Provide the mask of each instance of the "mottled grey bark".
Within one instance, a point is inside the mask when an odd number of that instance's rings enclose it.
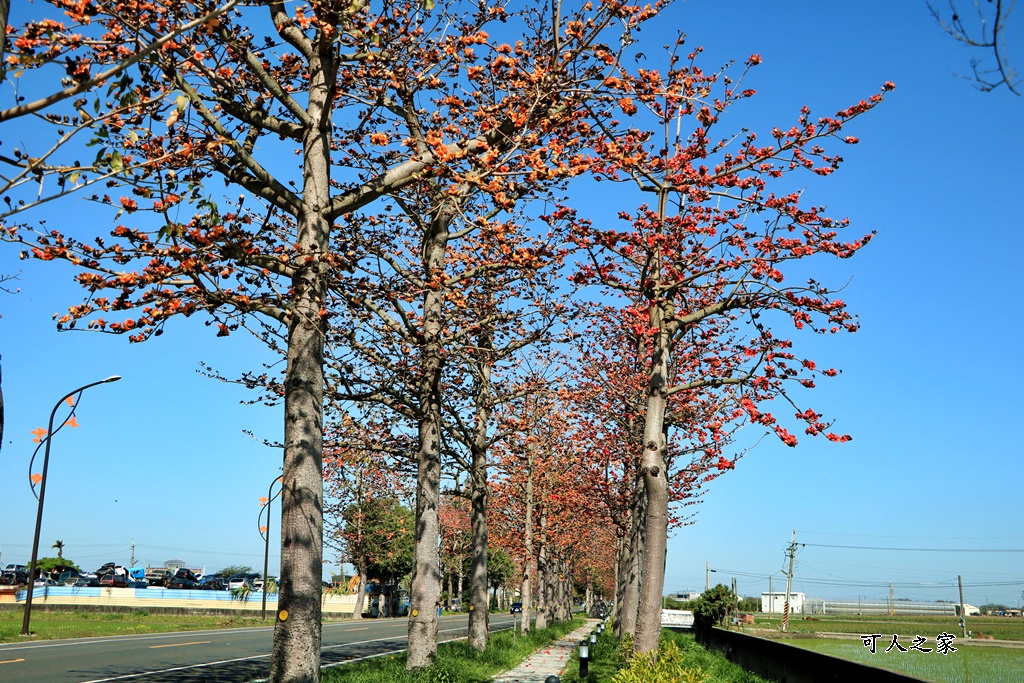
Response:
[[[270,672],[271,681],[285,683],[315,683],[320,681],[323,500],[322,456],[325,318],[319,314],[326,298],[328,266],[315,257],[297,267],[292,282],[294,297],[288,318],[288,340],[284,406],[285,417],[282,501],[281,575]],[[297,218],[297,245],[311,254],[329,253],[331,222],[327,218],[330,206],[330,109],[334,91],[327,79],[330,68],[321,58],[331,59],[331,46],[325,44],[310,60],[308,115],[313,123],[303,130],[303,193],[301,210]]]
[[[468,631],[468,642],[472,650],[483,651],[486,647],[489,633],[488,574],[487,556],[488,540],[487,512],[488,502],[487,469],[488,427],[490,423],[492,408],[491,385],[491,353],[493,345],[493,333],[487,328],[479,337],[477,356],[480,360],[477,365],[477,385],[474,398],[476,412],[471,450],[470,490],[472,543],[471,554],[470,601]]]
[[[359,578],[355,605],[352,618],[354,620],[361,620],[365,601],[366,589],[366,585],[365,568],[357,565],[357,570],[359,573]]]
[[[438,553],[441,462],[440,426],[441,422],[440,383],[444,360],[441,342],[443,301],[440,287],[427,288],[424,299],[418,402],[421,414],[418,433],[416,504],[416,524],[408,635],[407,670],[421,669],[432,664],[436,658],[438,625],[436,607],[441,595],[442,580]],[[423,242],[424,279],[429,283],[443,276],[451,215],[449,209],[441,207],[432,217]]]
[[[648,385],[640,472],[646,497],[646,517],[644,527],[640,594],[634,652],[657,654],[661,628],[662,597],[667,545],[669,493],[667,474],[667,450],[665,416],[668,404],[668,387],[673,337],[676,326],[670,300],[663,299],[651,307],[651,326],[656,332],[652,340],[652,355]],[[662,190],[659,199],[659,216],[664,217],[666,209],[667,190]],[[661,260],[659,254],[652,262],[652,272],[660,274]]]
[[[621,577],[621,595],[617,596],[619,614],[615,626],[616,636],[621,638],[626,634],[635,635],[640,596],[641,576],[641,560],[643,553],[643,535],[646,519],[646,498],[643,478],[637,482],[629,517],[629,534],[623,541],[622,553],[620,559]]]
[[[542,507],[539,522],[539,546],[536,570],[536,586],[537,602],[536,629],[544,629],[548,624],[548,583],[550,579],[548,569],[548,556],[546,532],[546,524],[547,516]]]
[[[536,572],[536,562],[534,554],[533,521],[533,456],[532,447],[527,448],[527,476],[525,486],[524,557],[523,578],[521,591],[522,613],[522,629],[524,633],[531,629],[532,593],[533,583],[533,577]]]

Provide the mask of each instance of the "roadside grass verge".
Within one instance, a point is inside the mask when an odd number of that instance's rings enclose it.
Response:
[[[227,615],[181,615],[150,613],[145,610],[124,612],[63,611],[33,610],[30,624],[31,640],[45,640],[202,630],[273,625],[271,619],[265,625],[259,618]],[[23,617],[23,609],[0,609],[0,643],[11,642],[22,642],[28,640],[20,635]]]
[[[578,652],[570,662],[561,683],[610,683],[614,680],[618,683],[638,683],[668,680],[686,683],[770,683],[765,679],[757,676],[697,643],[692,633],[682,633],[664,629],[661,635],[661,648],[678,648],[674,672],[656,672],[653,666],[639,658],[631,669],[629,664],[632,647],[632,639],[619,643],[610,631],[606,631],[599,637],[590,662],[587,678],[580,678]]]
[[[496,675],[513,668],[538,649],[547,645],[584,623],[580,617],[572,621],[555,624],[541,630],[515,636],[510,631],[492,632],[486,651],[480,652],[472,651],[465,639],[439,644],[437,660],[432,667],[413,673],[405,672],[406,655],[402,654],[389,655],[342,665],[323,670],[322,683],[484,683]]]

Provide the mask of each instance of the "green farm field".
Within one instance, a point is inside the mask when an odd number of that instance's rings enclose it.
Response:
[[[909,636],[921,635],[933,642],[936,635],[943,632],[954,634],[960,641],[962,632],[955,616],[913,616],[845,615],[821,615],[809,620],[797,617],[789,621],[789,632],[794,634],[809,633],[842,633],[856,635],[874,633],[894,635]],[[997,640],[1024,641],[1024,618],[990,617],[968,617],[967,628],[975,636],[991,637]],[[779,632],[781,620],[778,616],[768,619],[755,615],[755,629]]]
[[[1019,683],[1024,669],[1024,648],[963,644],[960,640],[954,641],[955,652],[939,655],[934,649],[929,653],[915,651],[901,652],[895,649],[885,652],[892,640],[891,633],[887,639],[878,639],[875,655],[858,639],[806,638],[781,641],[795,646],[808,649],[881,668],[888,669],[938,683]],[[935,648],[934,635],[922,647]],[[905,648],[912,643],[900,637],[899,641]]]

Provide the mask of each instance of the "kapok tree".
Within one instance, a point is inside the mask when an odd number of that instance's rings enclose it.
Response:
[[[448,318],[455,333],[447,349],[443,417],[449,445],[448,454],[455,465],[468,475],[468,485],[462,493],[469,499],[472,540],[470,571],[470,607],[468,643],[473,649],[484,650],[489,633],[488,622],[488,497],[489,449],[508,434],[494,426],[492,416],[495,407],[515,397],[515,368],[528,347],[550,343],[567,294],[554,292],[564,251],[557,233],[530,234],[525,226],[513,221],[488,221],[478,215],[475,234],[460,241],[460,247],[449,260],[462,264],[454,278],[460,285]]]
[[[472,533],[468,502],[460,495],[451,495],[443,497],[439,511],[441,568],[447,580],[448,606],[456,605],[461,609],[465,576],[464,567],[472,552]]]
[[[819,255],[848,258],[867,243],[871,235],[849,241],[839,240],[839,231],[849,223],[826,216],[823,208],[801,206],[800,191],[772,191],[790,171],[808,170],[822,177],[833,172],[842,160],[820,146],[828,138],[854,144],[855,138],[841,136],[842,127],[880,102],[880,94],[829,117],[814,120],[805,107],[793,127],[773,130],[764,145],[752,131],[715,139],[710,136],[731,104],[753,96],[727,75],[706,74],[695,63],[699,48],[684,58],[679,41],[665,73],[620,74],[622,115],[649,117],[626,136],[610,133],[596,151],[607,164],[594,170],[605,179],[630,181],[653,197],[653,204],[619,216],[627,224],[623,230],[586,228],[580,231],[580,244],[590,250],[590,262],[582,265],[576,279],[600,284],[623,294],[636,314],[636,329],[647,337],[646,401],[640,473],[647,498],[646,536],[635,651],[653,654],[658,644],[669,511],[667,416],[671,400],[690,401],[698,393],[731,384],[744,389],[739,402],[748,420],[771,429],[789,446],[797,440],[762,404],[779,396],[788,400],[786,386],[794,382],[813,388],[816,375],[833,376],[836,370],[818,371],[813,361],[796,356],[790,341],[775,334],[768,324],[772,318],[819,332],[854,331],[857,326],[845,304],[814,279],[804,284],[786,284],[783,270],[789,262]],[[795,419],[806,423],[806,433],[844,442],[849,436],[834,434],[816,411],[796,409]],[[747,60],[748,69],[761,61],[756,55]]]
[[[27,256],[72,263],[88,299],[57,320],[63,328],[85,321],[95,330],[128,334],[135,342],[162,333],[169,318],[205,313],[223,337],[246,325],[287,357],[282,389],[285,416],[282,516],[282,577],[271,667],[271,680],[319,681],[322,544],[322,452],[325,339],[330,328],[329,289],[345,287],[344,272],[358,256],[350,242],[339,250],[337,222],[409,187],[467,188],[509,203],[519,196],[518,178],[543,182],[549,172],[573,165],[548,143],[552,129],[567,130],[615,61],[621,33],[654,15],[657,10],[604,2],[575,9],[472,3],[434,8],[412,1],[287,8],[277,0],[207,18],[211,8],[165,0],[140,5],[109,0],[54,0],[54,11],[36,5],[37,17],[12,35],[10,56],[27,67],[22,77],[38,86],[66,77],[88,79],[134,52],[147,55],[106,83],[103,99],[65,99],[50,121],[58,138],[63,121],[90,126],[98,161],[74,178],[74,159],[63,163],[69,183],[88,183],[99,172],[124,193],[94,197],[130,217],[102,239],[74,234],[75,228],[4,225],[2,238],[28,246]],[[430,664],[436,649],[436,617],[432,608],[413,607],[407,663],[412,670]],[[416,511],[436,506],[440,435],[431,411],[423,421],[425,498]],[[428,219],[434,228],[422,245],[432,266],[426,281],[434,284],[452,203],[443,203]],[[442,363],[432,294],[426,293],[423,314],[429,334],[419,341],[427,377]],[[418,552],[416,576],[424,582],[414,594],[429,600],[439,584],[430,551]],[[242,207],[223,212],[209,178],[215,177],[242,194]],[[49,29],[66,14],[84,38],[72,39]],[[195,27],[154,48],[173,28]],[[424,405],[439,405],[434,384]],[[435,524],[419,542],[429,544]],[[506,158],[523,150],[521,162]],[[20,42],[25,35],[44,44]]]
[[[496,525],[496,541],[520,562],[522,568],[521,595],[524,614],[529,614],[536,604],[537,627],[542,629],[548,620],[550,606],[559,604],[552,596],[565,594],[553,577],[567,577],[569,572],[561,572],[559,565],[566,559],[558,546],[563,533],[571,537],[579,531],[577,517],[564,519],[558,515],[562,509],[572,508],[575,515],[584,510],[577,495],[581,495],[577,478],[586,468],[579,463],[580,452],[572,448],[572,431],[575,421],[557,378],[546,374],[555,366],[554,356],[537,353],[530,359],[532,372],[525,373],[515,399],[499,406],[499,429],[510,433],[508,437],[493,445],[495,478],[492,482],[492,508],[489,512],[490,524]],[[523,629],[531,627],[524,616]]]
[[[604,505],[604,512],[618,532],[615,598],[616,632],[618,636],[635,633],[640,583],[640,561],[644,550],[647,498],[640,472],[645,417],[650,337],[643,332],[646,326],[632,307],[622,310],[600,305],[579,316],[592,322],[580,337],[576,355],[577,370],[570,394],[578,415],[579,442],[584,444],[591,456],[584,461],[590,472],[582,479],[590,496]],[[681,508],[698,502],[705,484],[734,466],[734,460],[722,456],[732,440],[730,425],[741,413],[729,385],[671,402],[665,420],[668,444],[666,463],[669,485],[669,502],[680,505],[670,508],[670,528],[692,521],[692,515],[681,515]],[[674,374],[670,382],[677,385],[680,380]],[[678,373],[681,366],[674,364],[671,371]]]
[[[335,417],[325,433],[324,462],[325,502],[325,546],[337,549],[344,560],[352,564],[358,575],[357,595],[353,618],[361,619],[366,585],[371,569],[385,566],[385,561],[376,559],[382,555],[381,544],[390,543],[392,539],[378,537],[380,532],[365,521],[368,515],[384,510],[376,501],[398,500],[404,502],[408,497],[408,476],[403,473],[395,454],[407,441],[395,434],[388,422],[372,412],[365,410],[355,415],[344,413]],[[414,531],[410,524],[407,532],[410,540]]]
[[[437,567],[442,441],[449,443],[445,452],[470,478],[465,494],[472,506],[473,556],[469,642],[474,649],[485,649],[487,637],[487,449],[496,436],[490,432],[490,412],[499,399],[491,378],[494,366],[525,346],[545,337],[559,306],[551,300],[554,274],[563,250],[553,245],[551,235],[531,233],[515,220],[498,220],[494,215],[509,210],[486,193],[475,193],[463,185],[455,199],[433,187],[422,193],[407,188],[396,197],[394,213],[373,216],[363,254],[353,266],[352,289],[339,295],[332,306],[339,320],[329,338],[336,351],[328,361],[330,380],[338,396],[383,405],[410,424],[417,437],[409,453],[417,472],[417,571],[413,575],[411,609],[419,614],[432,611],[442,589]],[[366,218],[353,214],[344,220],[356,224]],[[434,433],[441,424],[445,439]]]

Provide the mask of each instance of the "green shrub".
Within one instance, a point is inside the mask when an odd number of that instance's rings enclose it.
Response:
[[[737,606],[737,598],[726,586],[719,584],[713,588],[701,594],[699,598],[693,602],[694,625],[698,631],[705,631],[721,623],[729,612]]]
[[[612,678],[612,683],[703,683],[708,679],[700,667],[685,667],[683,661],[683,653],[675,642],[664,640],[659,643],[656,661],[652,661],[651,657],[641,654],[632,657],[626,667],[618,671]]]

